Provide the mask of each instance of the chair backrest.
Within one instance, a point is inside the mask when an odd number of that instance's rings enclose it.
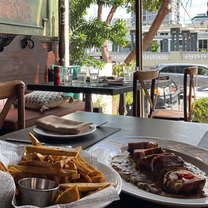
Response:
[[[138,113],[139,97],[137,87],[137,81],[139,80],[140,83],[143,89],[150,104],[150,118],[152,118],[153,114],[156,104],[156,99],[154,99],[155,83],[155,82],[159,77],[159,69],[155,69],[157,70],[139,71],[134,72],[133,89],[133,116],[134,116],[138,117]],[[149,92],[145,83],[143,82],[146,80],[151,80],[151,92],[149,95]]]
[[[25,128],[25,100],[24,96],[25,86],[24,82],[20,81],[16,80],[18,81],[2,82],[0,84],[0,99],[7,99],[7,100],[1,112],[0,113],[0,129],[1,129],[5,119],[15,99],[18,98],[18,128],[21,129]]]
[[[184,70],[184,104],[184,120],[187,121],[191,121],[193,117],[193,113],[195,105],[196,97],[195,87],[194,80],[194,75],[196,76],[198,72],[198,67],[196,66],[194,67],[189,67],[185,69]],[[192,101],[192,93],[193,91],[194,99],[193,104]],[[190,79],[189,86],[188,84],[188,75]],[[189,89],[188,96],[188,100],[187,97],[187,89]],[[189,99],[189,103],[188,101]],[[188,109],[187,107],[188,105]]]

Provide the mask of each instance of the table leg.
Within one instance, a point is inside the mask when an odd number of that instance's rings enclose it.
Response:
[[[119,99],[119,115],[125,115],[125,94],[120,94]]]
[[[84,94],[85,107],[85,111],[89,112],[93,112],[93,106],[92,99],[92,95],[90,94]]]

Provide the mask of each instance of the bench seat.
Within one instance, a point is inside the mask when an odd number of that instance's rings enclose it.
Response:
[[[85,109],[85,102],[84,102],[80,100],[74,100],[76,101],[72,104],[70,104],[66,102],[60,106],[41,112],[38,110],[34,110],[26,108],[25,111],[25,123],[26,127],[29,127],[34,125],[37,119],[41,118],[48,115],[53,115],[61,117],[62,116],[78,111],[84,111]],[[12,131],[18,130],[18,121],[17,110],[15,107],[14,109],[10,109],[10,110],[6,118],[2,128],[7,130]]]

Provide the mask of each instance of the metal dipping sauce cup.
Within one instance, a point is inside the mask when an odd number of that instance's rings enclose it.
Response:
[[[18,183],[21,188],[21,192],[22,205],[34,205],[40,207],[44,207],[52,205],[54,201],[56,194],[57,189],[59,188],[59,184],[54,181],[40,178],[24,178],[20,180],[19,179]]]

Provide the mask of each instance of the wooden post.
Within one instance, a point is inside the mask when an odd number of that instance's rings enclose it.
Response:
[[[25,89],[25,85],[23,82],[22,84],[18,84],[17,86],[18,98],[18,129],[24,129],[26,127],[25,124],[25,99],[24,95]]]
[[[142,54],[143,50],[142,41],[142,0],[137,0],[139,1],[136,1],[136,35],[136,66],[139,67],[139,70],[142,70],[142,65],[143,67],[142,60]],[[138,106],[137,112],[134,112],[134,116],[143,117],[143,113],[142,96],[142,91],[140,90],[138,91],[137,100],[137,108]],[[136,90],[136,87],[135,88]]]
[[[60,60],[59,58],[60,65],[65,66],[65,1],[67,0],[60,0],[60,22],[59,35],[60,39],[59,44],[59,56]]]

